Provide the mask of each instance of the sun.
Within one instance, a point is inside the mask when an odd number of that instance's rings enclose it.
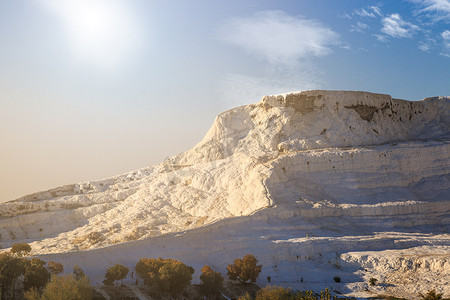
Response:
[[[126,59],[138,45],[139,41],[139,27],[133,14],[130,8],[126,5],[126,1],[110,0],[41,0],[45,7],[60,20],[71,53],[76,59],[96,66],[108,68],[116,66]]]

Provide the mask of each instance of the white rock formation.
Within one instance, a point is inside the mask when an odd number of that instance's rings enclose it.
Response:
[[[450,98],[439,97],[413,102],[365,92],[333,91],[306,91],[282,95],[265,97],[259,103],[236,108],[220,114],[203,140],[191,150],[170,158],[159,165],[103,180],[74,184],[26,196],[0,205],[1,247],[6,248],[17,242],[30,242],[35,255],[44,255],[45,259],[62,261],[69,270],[73,264],[81,265],[94,281],[100,282],[107,267],[118,262],[133,267],[140,257],[177,257],[199,270],[203,264],[209,264],[224,272],[227,263],[248,253],[255,253],[264,266],[259,283],[264,285],[266,276],[272,276],[272,283],[302,289],[330,287],[342,293],[363,296],[386,293],[413,297],[432,288],[450,295]],[[381,284],[371,288],[367,282],[370,277],[376,277]],[[334,283],[333,276],[341,277],[342,283]]]

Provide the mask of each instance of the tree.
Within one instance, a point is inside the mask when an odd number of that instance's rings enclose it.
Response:
[[[205,295],[218,295],[223,286],[224,279],[222,275],[218,272],[215,272],[210,266],[206,265],[204,266],[203,266],[201,270],[202,274],[200,276],[201,283],[200,286],[200,291]]]
[[[64,270],[63,265],[60,263],[52,261],[50,261],[46,264],[48,264],[48,268],[51,273],[55,275],[57,275],[63,272]]]
[[[144,279],[145,283],[149,285],[152,284],[156,283],[156,282],[159,277],[159,270],[163,265],[165,260],[161,258],[157,259],[153,259],[143,258],[145,259],[142,259],[136,264],[135,268],[136,272],[140,275],[140,277]]]
[[[79,265],[74,265],[76,266],[73,266],[73,273],[75,277],[75,279],[78,279],[76,280],[83,278],[85,276],[84,272],[81,267],[77,266]]]
[[[45,285],[51,280],[51,275],[49,271],[44,267],[46,262],[38,258],[33,258],[30,260],[25,262],[24,283],[24,289],[29,290],[33,288],[40,290],[45,287]]]
[[[0,297],[1,299],[10,285],[12,289],[12,297],[14,300],[15,284],[15,280],[21,275],[23,275],[25,270],[24,265],[24,260],[13,256],[9,253],[0,253],[0,281],[1,285],[0,292]]]
[[[31,251],[31,246],[27,243],[15,243],[11,248],[11,252],[19,257],[22,257],[30,253]]]
[[[372,278],[369,279],[369,282],[371,286],[375,286],[377,284],[378,280],[377,279],[372,277]]]
[[[51,281],[47,285],[41,294],[38,290],[34,288],[29,291],[25,293],[25,298],[29,300],[55,300],[59,299],[72,300],[88,300],[92,299],[93,294],[93,290],[90,285],[89,280],[87,276],[83,276],[79,279],[76,279],[74,275],[70,274],[71,275],[59,276],[53,276]]]
[[[105,276],[105,280],[102,282],[106,285],[112,285],[114,281],[121,280],[126,277],[127,273],[128,275],[129,269],[123,265],[117,264],[115,266],[108,268],[106,273]]]
[[[239,280],[242,284],[248,281],[255,282],[261,271],[263,265],[257,265],[258,261],[254,255],[248,254],[242,259],[235,259],[233,264],[229,264],[227,267],[228,275],[231,280]]]
[[[135,268],[137,273],[144,279],[146,284],[153,285],[163,292],[169,292],[176,294],[182,291],[190,284],[194,270],[192,267],[188,266],[181,262],[173,259],[165,259],[159,258],[157,259],[141,259],[137,264]]]
[[[186,265],[182,262],[170,259],[161,267],[159,271],[159,275],[161,283],[162,290],[167,292],[171,291],[174,295],[182,291],[190,284],[194,270],[192,267]]]

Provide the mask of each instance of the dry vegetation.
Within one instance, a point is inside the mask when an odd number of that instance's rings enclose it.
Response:
[[[209,299],[266,300],[322,300],[341,299],[327,289],[319,293],[315,293],[311,291],[296,291],[275,286],[268,286],[261,289],[254,283],[259,276],[262,268],[256,257],[250,254],[234,260],[234,263],[227,266],[229,280],[225,281],[222,275],[207,265],[203,266],[200,277],[201,283],[195,285],[191,284],[194,269],[180,261],[168,258],[151,259],[147,258],[140,259],[137,263],[131,276],[132,280],[128,280],[126,285],[122,285],[122,280],[127,278],[130,270],[124,266],[117,264],[107,269],[105,273],[105,279],[102,286],[93,287],[82,269],[78,265],[73,266],[73,273],[59,276],[64,270],[62,264],[52,261],[46,262],[38,258],[23,258],[31,253],[31,247],[27,244],[15,244],[10,251],[0,254],[0,299],[54,300],[58,299],[73,300],[106,299],[117,300],[146,298],[167,300],[178,299]],[[428,293],[418,295],[425,300],[443,300],[443,294],[431,289]],[[401,299],[391,297],[379,296],[372,299]],[[372,286],[377,284],[376,278],[370,278],[369,282]]]

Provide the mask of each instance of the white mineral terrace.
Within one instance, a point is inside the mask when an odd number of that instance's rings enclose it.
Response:
[[[179,259],[195,268],[197,281],[201,265],[208,264],[225,275],[225,267],[235,259],[249,253],[254,253],[264,266],[258,284],[267,284],[266,276],[271,276],[273,284],[295,288],[320,290],[327,287],[345,294],[367,297],[376,294],[404,295],[410,298],[432,289],[450,294],[450,98],[436,97],[413,102],[365,92],[315,90],[265,97],[258,103],[236,108],[220,114],[203,140],[192,149],[170,158],[158,165],[103,180],[77,183],[30,195],[0,204],[0,245],[5,249],[18,242],[29,242],[33,249],[32,254],[63,263],[67,272],[77,263],[94,282],[101,282],[107,268],[118,262],[132,268],[141,257],[169,257]],[[373,276],[381,283],[371,288],[367,280]],[[336,275],[342,278],[340,283],[333,282]]]

